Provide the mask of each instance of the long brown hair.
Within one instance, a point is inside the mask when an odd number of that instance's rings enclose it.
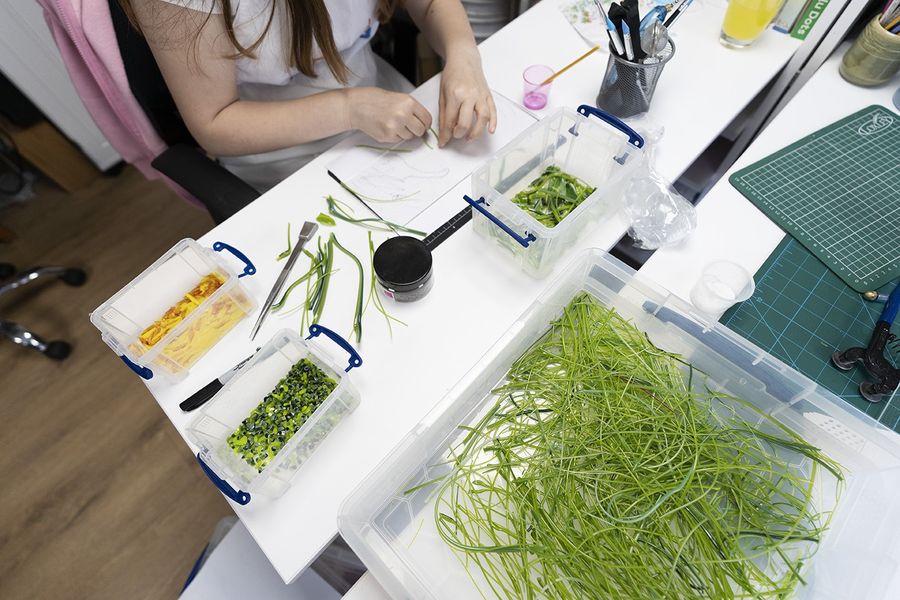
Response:
[[[349,72],[335,44],[330,16],[323,0],[272,0],[267,22],[259,38],[248,46],[241,45],[235,35],[233,4],[233,0],[214,0],[208,13],[198,29],[198,37],[200,31],[212,15],[217,3],[221,7],[227,37],[236,50],[229,58],[236,58],[240,57],[255,58],[255,52],[269,31],[280,2],[284,3],[290,32],[289,65],[309,77],[316,77],[312,46],[314,39],[322,53],[322,56],[329,69],[338,81],[345,84],[348,80]],[[390,19],[398,0],[377,0],[376,15],[380,23],[385,23]],[[135,15],[130,0],[119,0],[123,10],[135,28],[141,30]]]

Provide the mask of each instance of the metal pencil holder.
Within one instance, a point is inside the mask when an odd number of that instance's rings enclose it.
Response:
[[[631,61],[617,55],[611,48],[604,78],[596,101],[597,107],[621,118],[626,118],[643,113],[648,110],[659,79],[665,66],[675,53],[675,45],[670,39],[657,62],[642,63]]]

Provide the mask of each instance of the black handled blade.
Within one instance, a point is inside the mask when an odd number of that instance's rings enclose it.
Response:
[[[210,400],[224,385],[217,379],[212,381],[202,388],[193,394],[187,399],[179,404],[182,411],[189,412],[198,408]]]
[[[187,399],[179,404],[182,411],[189,412],[198,408],[213,398],[232,377],[248,362],[253,358],[253,354],[239,363],[234,367],[193,394]],[[259,351],[260,347],[255,350]]]

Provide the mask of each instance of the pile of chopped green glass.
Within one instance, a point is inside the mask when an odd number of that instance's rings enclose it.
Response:
[[[331,393],[337,384],[312,362],[304,358],[295,364],[288,373],[227,439],[228,445],[249,464],[261,472]]]
[[[578,178],[567,173],[555,166],[548,166],[543,173],[526,188],[513,197],[512,201],[542,224],[551,228],[557,225],[597,189],[590,186]]]

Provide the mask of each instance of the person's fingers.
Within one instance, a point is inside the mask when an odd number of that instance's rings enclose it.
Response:
[[[497,111],[495,103],[493,99],[492,95],[489,94],[487,100],[488,105],[490,113],[488,125],[488,132],[491,134],[495,133],[497,125]]]
[[[404,141],[409,140],[416,136],[414,132],[410,129],[408,125],[404,124],[396,129],[396,135],[399,137],[400,141]]]
[[[460,106],[453,130],[453,137],[458,139],[464,137],[468,134],[472,127],[475,116],[475,102],[467,98]]]
[[[419,135],[424,134],[425,130],[431,127],[433,118],[430,112],[420,103],[413,98],[413,113],[417,120],[421,122],[423,126],[423,131]]]
[[[467,139],[471,141],[478,139],[483,133],[490,119],[490,110],[486,102],[476,104],[475,111],[477,117],[473,126],[470,130]]]
[[[420,137],[424,135],[427,129],[426,123],[422,121],[422,117],[418,114],[409,114],[405,122],[405,127],[416,137]]]
[[[446,94],[442,91],[440,97],[439,120],[438,143],[442,147],[448,143],[452,137],[452,129],[455,124],[455,120],[459,110],[459,104],[448,98]]]
[[[383,130],[378,132],[378,134],[372,136],[375,141],[379,143],[386,144],[390,144],[399,142],[400,140],[393,129],[393,128],[388,127]]]
[[[406,129],[409,133],[411,137],[406,139],[421,138],[425,132],[425,128],[423,124],[419,120],[415,118],[411,118],[409,122],[406,125]]]

